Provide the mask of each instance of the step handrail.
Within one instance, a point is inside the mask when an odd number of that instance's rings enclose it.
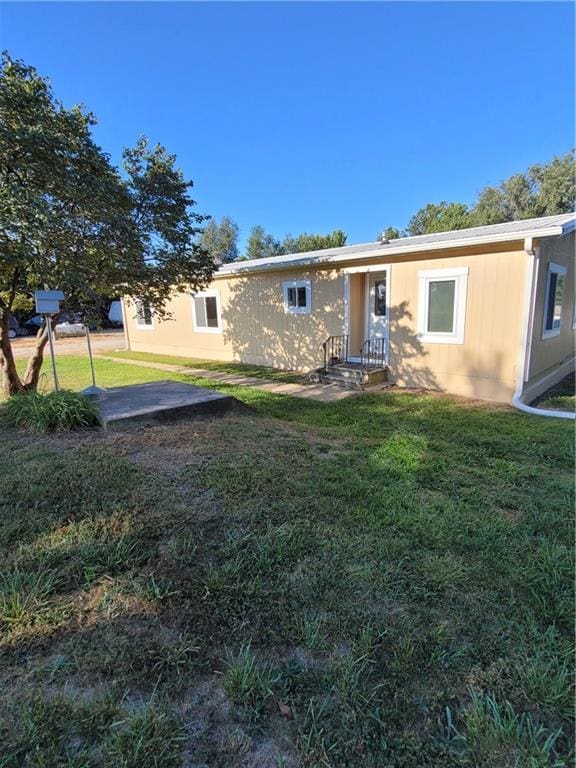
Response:
[[[329,361],[336,359],[339,362],[347,362],[349,358],[348,352],[349,344],[349,336],[346,334],[337,335],[329,336],[322,345],[323,349],[324,364],[323,367],[325,372]]]
[[[382,337],[372,337],[367,339],[362,343],[360,351],[360,361],[362,369],[365,371],[371,366],[383,367],[387,366],[386,348],[386,339]]]

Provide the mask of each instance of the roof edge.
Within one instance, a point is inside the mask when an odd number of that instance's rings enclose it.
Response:
[[[444,250],[495,243],[512,242],[530,237],[537,239],[548,237],[561,236],[576,228],[576,219],[563,225],[559,224],[554,226],[538,229],[533,228],[499,235],[489,235],[434,242],[421,245],[417,247],[410,245],[385,247],[381,249],[356,253],[351,255],[344,254],[328,255],[324,257],[308,257],[304,259],[287,262],[269,263],[260,265],[256,264],[241,268],[241,262],[232,262],[235,268],[222,271],[222,267],[213,275],[213,279],[223,278],[257,272],[280,271],[312,266],[321,266],[346,262],[353,262],[365,259],[377,259],[431,251]]]

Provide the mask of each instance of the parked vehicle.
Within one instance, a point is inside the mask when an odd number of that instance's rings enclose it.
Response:
[[[123,327],[123,320],[121,302],[118,300],[111,302],[110,308],[108,314],[108,318],[109,322],[112,327]]]
[[[63,313],[54,328],[56,338],[59,338],[75,336],[83,336],[85,333],[85,326],[80,315],[73,313]]]
[[[8,336],[11,340],[18,336],[23,335],[23,330],[20,325],[17,319],[14,315],[10,315],[9,321]]]
[[[43,324],[43,319],[41,315],[35,315],[25,322],[22,327],[29,334],[35,335]]]

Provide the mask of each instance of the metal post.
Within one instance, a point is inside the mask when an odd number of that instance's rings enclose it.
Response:
[[[47,326],[49,341],[53,372],[54,381],[55,387],[55,391],[58,392],[59,390],[59,386],[56,369],[53,339],[51,319],[50,315],[44,315]]]
[[[94,367],[92,353],[90,337],[89,327],[87,322],[85,322],[85,328],[89,357],[91,370],[92,384],[93,387],[96,388],[96,385]]]
[[[105,391],[104,389],[100,388],[96,385],[95,374],[89,328],[88,322],[85,318],[84,322],[86,338],[91,371],[92,385],[82,390],[81,393],[88,396],[97,396]]]

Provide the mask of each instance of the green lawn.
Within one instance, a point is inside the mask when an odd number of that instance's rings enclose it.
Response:
[[[573,495],[573,425],[559,420],[540,419],[497,407],[474,407],[455,399],[390,391],[323,404],[243,388],[218,385],[252,405],[254,414],[114,433],[94,432],[41,437],[15,432],[0,433],[0,545],[3,561],[0,594],[0,760],[1,768],[206,766],[220,768],[275,766],[399,768],[547,768],[572,765]],[[160,371],[98,360],[98,381],[104,385],[161,379]],[[77,359],[59,358],[62,383],[71,388],[87,384],[87,367]]]
[[[182,366],[192,368],[200,368],[212,371],[258,377],[276,381],[299,383],[305,381],[305,375],[292,371],[286,371],[264,366],[259,366],[236,362],[226,362],[182,357],[150,353],[127,351],[108,353],[113,357]]]
[[[537,399],[534,404],[538,408],[555,410],[572,411],[576,411],[576,394],[575,390],[576,380],[575,375],[572,373]]]

